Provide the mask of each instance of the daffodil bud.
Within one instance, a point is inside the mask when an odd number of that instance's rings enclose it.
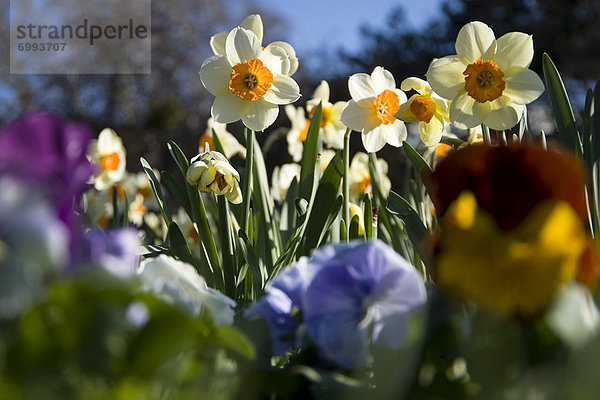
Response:
[[[200,154],[192,159],[192,162],[186,173],[186,179],[189,184],[197,186],[201,192],[212,192],[218,195],[224,195],[226,199],[235,204],[242,203],[242,197],[239,185],[239,173],[233,168],[222,154],[214,151],[211,151]]]

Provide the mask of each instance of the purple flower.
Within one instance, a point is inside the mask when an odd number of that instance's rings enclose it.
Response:
[[[0,133],[0,175],[8,174],[19,179],[38,185],[54,204],[60,218],[73,230],[79,224],[73,212],[74,199],[78,198],[88,186],[87,182],[93,173],[93,167],[85,156],[92,136],[91,132],[85,125],[68,121],[48,113],[38,111],[26,114],[5,127]]]
[[[426,293],[423,279],[419,272],[391,248],[379,241],[357,242],[325,246],[315,251],[310,259],[303,258],[280,273],[266,288],[266,296],[248,310],[247,315],[259,315],[264,318],[269,326],[274,345],[274,354],[281,354],[301,341],[301,332],[306,332],[323,357],[342,367],[349,368],[364,366],[367,360],[370,343],[376,343],[396,350],[404,343],[406,336],[406,322],[408,317],[423,306],[426,301]]]
[[[141,243],[136,230],[132,228],[127,228],[105,231],[94,228],[85,235],[86,243],[85,250],[80,256],[80,262],[83,264],[94,264],[100,266],[115,275],[120,277],[127,278],[135,274],[135,270],[139,263],[139,256],[138,254]]]

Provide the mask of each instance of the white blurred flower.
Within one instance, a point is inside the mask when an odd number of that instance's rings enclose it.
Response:
[[[324,149],[320,155],[319,161],[320,163],[321,170],[323,173],[335,155],[336,151],[328,149]]]
[[[99,191],[107,189],[122,179],[125,173],[126,160],[125,155],[125,150],[121,138],[117,135],[115,131],[109,128],[105,128],[100,133],[98,139],[91,142],[88,151],[88,157],[96,169],[95,175],[91,178],[94,186]]]
[[[272,188],[271,190],[273,199],[279,201],[284,201],[288,190],[294,178],[296,178],[299,182],[301,168],[299,164],[289,163],[274,167],[272,178]]]
[[[290,76],[294,64],[285,49],[277,45],[270,45],[263,49],[259,39],[253,31],[238,27],[228,33],[223,52],[211,57],[204,62],[199,73],[202,83],[215,98],[211,111],[212,116],[216,122],[227,124],[241,119],[245,126],[255,131],[262,131],[273,124],[279,113],[279,105],[289,104],[297,100],[300,96],[299,86]]]
[[[224,195],[231,203],[238,204],[242,202],[242,196],[239,184],[240,177],[238,172],[233,168],[222,154],[214,151],[211,151],[200,154],[192,159],[186,174],[186,179],[189,184],[198,186],[199,191],[207,193],[212,192],[218,195]]]
[[[365,153],[359,152],[354,155],[349,167],[349,189],[350,199],[353,201],[359,201],[362,197],[364,193],[368,193],[372,194],[372,188],[368,162],[369,156]],[[388,165],[385,160],[378,158],[377,161],[377,169],[384,196],[387,197],[391,189],[391,182],[387,175],[388,169]]]
[[[291,155],[294,162],[298,162],[301,160],[303,152],[303,144],[306,139],[310,122],[310,120],[306,119],[304,109],[301,107],[295,107],[292,105],[286,105],[285,112],[292,125],[287,134],[286,138],[288,145],[288,153]]]
[[[370,75],[363,73],[354,74],[349,78],[348,85],[352,98],[343,110],[340,120],[349,128],[362,133],[362,140],[364,148],[369,152],[379,151],[387,143],[396,147],[400,146],[407,136],[407,131],[404,123],[394,117],[401,104],[407,101],[406,95],[396,87],[395,81],[391,73],[378,65]]]
[[[141,226],[144,221],[144,217],[148,211],[144,203],[144,197],[142,194],[138,193],[133,201],[129,204],[128,211],[128,218],[133,224],[137,226]]]
[[[395,114],[396,118],[406,122],[418,122],[418,127],[421,140],[427,147],[434,147],[440,142],[442,135],[449,120],[448,112],[449,102],[441,98],[434,92],[426,81],[415,77],[411,77],[405,79],[401,84],[401,90],[406,91],[414,90],[418,93],[410,97],[406,103],[401,104],[399,111]]]
[[[234,135],[227,130],[227,125],[216,122],[213,118],[209,118],[207,122],[207,127],[205,132],[201,137],[199,141],[199,152],[201,153],[205,151],[205,144],[208,143],[210,150],[216,150],[213,140],[213,129],[223,147],[225,156],[229,159],[238,154],[242,157],[245,157],[246,151],[245,147],[241,145]]]
[[[315,90],[313,94],[313,98],[307,102],[307,111],[312,118],[315,107],[322,102],[322,117],[320,134],[323,140],[324,144],[336,149],[342,149],[343,145],[346,128],[341,119],[342,112],[347,103],[343,101],[339,101],[334,104],[329,102],[330,90],[328,83],[323,79],[320,84]]]
[[[600,313],[588,288],[578,283],[571,283],[563,288],[557,295],[553,304],[546,315],[546,320],[552,329],[564,342],[573,347],[578,348],[584,345],[597,334],[600,322]]]
[[[137,274],[145,289],[167,302],[182,308],[195,317],[205,310],[208,310],[214,320],[221,325],[229,325],[233,323],[235,303],[232,299],[213,289],[208,288],[204,279],[192,265],[179,261],[165,255],[159,255],[159,257],[147,259],[141,262]]]

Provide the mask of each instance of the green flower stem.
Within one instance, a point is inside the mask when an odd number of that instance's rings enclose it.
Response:
[[[213,268],[213,272],[215,280],[216,286],[220,291],[224,290],[223,277],[218,251],[214,240],[213,233],[210,228],[202,195],[199,196],[198,208],[199,214],[195,216],[198,227],[201,231],[200,236],[204,244],[208,257]]]
[[[483,140],[486,145],[491,145],[491,138],[489,129],[486,125],[482,124],[481,123],[481,127],[483,136]]]
[[[231,228],[231,221],[228,200],[223,196],[217,196],[220,226],[219,227],[222,249],[223,260],[222,265],[224,278],[225,294],[231,298],[235,298],[235,283],[236,279],[235,274],[235,258]]]
[[[254,138],[255,134],[253,130],[245,128],[246,136],[246,149],[247,149],[244,173],[243,190],[243,213],[242,215],[241,226],[249,237],[252,238],[252,234],[250,222],[251,221],[250,214],[250,204],[252,185],[252,176],[254,152]]]
[[[343,199],[344,197],[343,206],[343,219],[345,224],[346,230],[346,241],[350,240],[348,232],[350,226],[349,207],[349,168],[350,136],[351,130],[347,129],[344,137],[343,158]]]

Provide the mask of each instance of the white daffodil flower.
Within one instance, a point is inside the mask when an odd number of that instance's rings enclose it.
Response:
[[[396,88],[395,80],[390,72],[381,67],[376,67],[370,75],[363,73],[354,74],[349,78],[348,85],[352,98],[343,110],[340,120],[349,128],[362,133],[362,141],[365,148],[368,152],[377,152],[387,143],[396,147],[400,146],[407,136],[407,131],[404,123],[393,116],[399,109],[401,104],[407,101],[406,95],[400,90]]]
[[[434,60],[430,65],[426,75],[429,83],[435,92],[444,98],[452,100],[449,111],[450,121],[461,129],[471,128],[483,123],[492,129],[505,130],[514,127],[520,120],[525,106],[539,97],[544,92],[544,84],[537,74],[528,68],[533,58],[534,53],[532,36],[519,32],[508,33],[496,40],[494,33],[487,25],[481,22],[469,22],[459,31],[455,46],[457,54]]]
[[[197,316],[204,310],[208,310],[215,322],[221,325],[232,325],[234,316],[235,301],[216,290],[207,287],[206,282],[193,266],[164,255],[159,255],[158,257],[143,260],[136,272],[145,289],[168,303],[181,307],[192,315]]]
[[[302,159],[303,149],[303,144],[306,139],[310,122],[310,120],[306,119],[304,109],[301,107],[295,107],[292,105],[285,105],[285,112],[291,123],[291,127],[286,135],[286,139],[288,146],[288,153],[291,155],[294,162],[298,162]]]
[[[368,162],[369,156],[365,153],[359,152],[354,155],[349,167],[349,194],[352,201],[359,202],[364,193],[372,193],[372,188]],[[391,180],[387,177],[388,167],[387,161],[377,158],[377,169],[384,196],[387,197],[391,189]]]
[[[411,77],[405,79],[401,84],[401,90],[406,91],[414,90],[418,93],[410,97],[406,103],[401,104],[399,109],[395,116],[399,119],[406,122],[418,122],[418,128],[421,140],[427,147],[435,147],[440,141],[449,120],[448,112],[449,102],[443,99],[437,95],[426,81],[415,77]]]
[[[263,32],[263,25],[261,17],[257,14],[254,14],[247,17],[241,22],[239,26],[251,31],[256,35],[260,45],[262,46]],[[271,46],[276,46],[284,50],[290,63],[290,67],[286,74],[290,76],[296,72],[298,67],[298,60],[294,49],[288,42],[276,41],[266,46],[265,50]],[[211,37],[210,42],[211,49],[215,55],[226,55],[226,44],[229,31],[224,31]]]
[[[334,104],[329,102],[330,90],[328,83],[323,79],[320,84],[315,90],[313,94],[313,98],[307,102],[307,111],[312,118],[315,108],[320,102],[322,105],[322,116],[320,133],[325,145],[335,149],[342,149],[344,142],[344,136],[346,128],[341,119],[342,112],[347,103],[343,101],[339,101]]]
[[[241,190],[239,186],[240,177],[238,172],[233,168],[222,154],[214,151],[211,151],[200,154],[192,159],[186,174],[186,180],[191,185],[196,185],[201,192],[212,192],[218,195],[224,195],[226,199],[235,204],[242,203],[242,197]]]
[[[88,151],[88,158],[97,170],[91,180],[97,190],[105,190],[121,180],[125,173],[126,162],[125,151],[121,138],[117,135],[115,131],[109,128],[105,128],[100,133],[98,139],[91,142]]]
[[[213,117],[207,120],[207,127],[205,132],[201,137],[199,141],[199,152],[201,153],[205,151],[205,144],[208,143],[210,150],[216,150],[213,140],[213,129],[223,147],[225,156],[229,159],[238,154],[243,157],[245,157],[246,151],[245,147],[241,145],[234,135],[227,130],[227,125],[216,122]]]
[[[202,82],[208,91],[216,97],[210,112],[216,122],[225,124],[234,122],[241,119],[245,126],[255,131],[262,131],[273,124],[279,113],[278,106],[292,103],[300,97],[299,86],[289,75],[293,64],[285,50],[281,47],[273,45],[263,49],[257,36],[254,32],[238,26],[228,34],[223,54],[214,55],[204,62],[199,73]]]

